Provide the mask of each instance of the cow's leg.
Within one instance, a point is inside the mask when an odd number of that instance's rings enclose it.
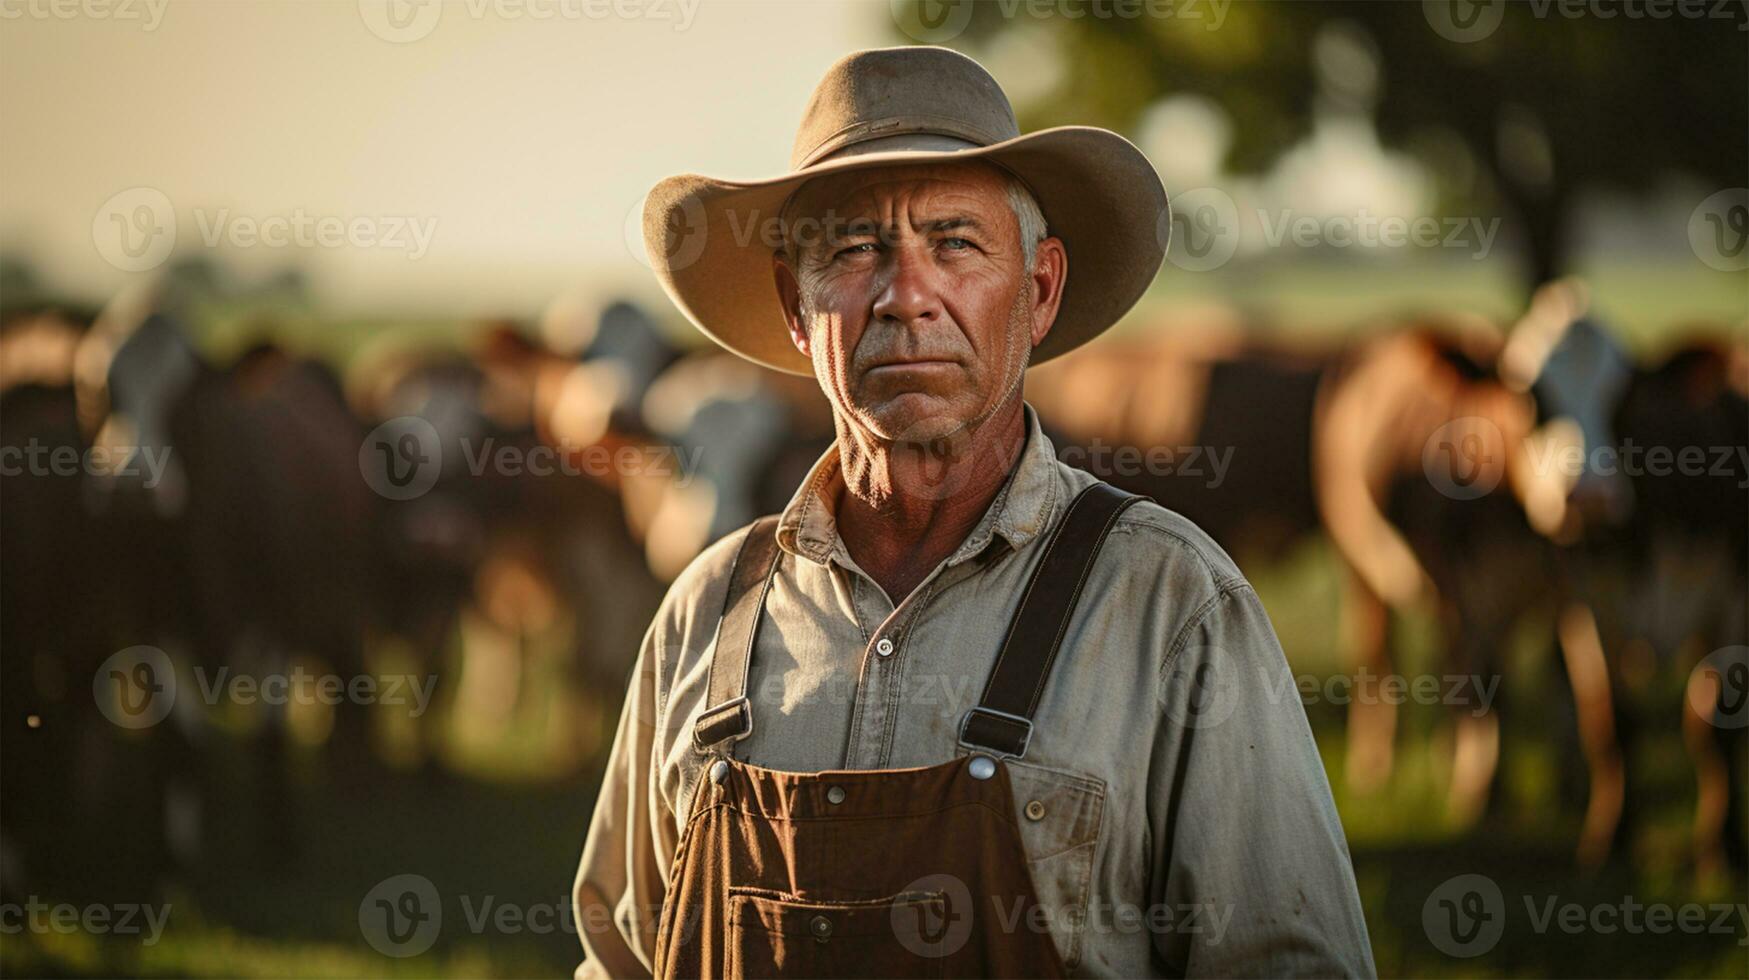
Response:
[[[1383,698],[1355,698],[1349,706],[1346,757],[1346,780],[1351,790],[1362,793],[1374,791],[1388,780],[1393,766],[1397,706]],[[1352,673],[1369,672],[1375,681],[1391,672],[1392,661],[1388,645],[1389,610],[1383,602],[1351,568],[1344,571],[1342,639]]]
[[[1722,689],[1717,673],[1703,669],[1692,672],[1686,687],[1682,716],[1682,725],[1689,754],[1695,768],[1697,795],[1692,837],[1697,873],[1703,878],[1716,878],[1724,867],[1722,841],[1729,790],[1729,780],[1724,760],[1716,745],[1711,718]]]
[[[1500,732],[1498,715],[1491,710],[1480,715],[1463,715],[1457,720],[1452,778],[1448,801],[1448,809],[1454,821],[1461,825],[1470,825],[1487,805],[1498,764]]]
[[[1450,707],[1457,712],[1451,782],[1448,791],[1448,813],[1459,826],[1472,825],[1487,806],[1499,766],[1500,730],[1499,713],[1492,705],[1483,711],[1479,705],[1454,704]],[[1494,654],[1505,631],[1500,628],[1482,628],[1476,623],[1480,617],[1473,611],[1448,605],[1442,617],[1448,625],[1446,632],[1452,639],[1446,657],[1447,669],[1480,674],[1499,662]]]
[[[1729,697],[1724,686],[1729,683],[1717,670],[1699,669],[1692,672],[1686,688],[1682,713],[1683,732],[1697,779],[1697,797],[1692,839],[1697,876],[1704,880],[1723,880],[1728,875],[1739,876],[1745,862],[1741,789],[1745,735],[1741,730],[1722,727],[1716,723],[1722,697]]]
[[[1574,696],[1577,726],[1589,773],[1588,803],[1576,851],[1577,862],[1584,867],[1595,867],[1607,859],[1621,818],[1625,792],[1625,773],[1614,721],[1615,712],[1608,669],[1595,617],[1589,607],[1575,601],[1562,610],[1558,624],[1560,646]]]

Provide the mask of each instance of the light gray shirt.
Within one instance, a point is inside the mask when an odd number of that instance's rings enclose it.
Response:
[[[1048,928],[1072,976],[1371,976],[1375,972],[1346,842],[1293,677],[1259,599],[1225,553],[1187,520],[1149,501],[1126,509],[1103,546],[1036,712],[1026,757],[1008,761],[1024,849],[1042,910],[1009,928]],[[833,509],[843,485],[836,449],[821,458],[779,520],[780,559],[747,680],[754,724],[732,754],[755,765],[795,772],[935,765],[972,751],[957,743],[957,725],[978,699],[1042,544],[1072,498],[1095,478],[1059,462],[1029,406],[1027,443],[1003,488],[963,544],[897,605],[853,561],[836,532]],[[586,958],[577,976],[649,976],[663,891],[705,757],[691,742],[693,723],[704,708],[715,631],[742,529],[708,548],[673,584],[642,644],[576,879],[575,911]]]

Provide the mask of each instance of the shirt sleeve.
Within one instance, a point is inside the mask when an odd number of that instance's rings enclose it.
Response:
[[[1294,679],[1262,605],[1250,587],[1242,584],[1215,595],[1180,633],[1167,655],[1159,692],[1164,717],[1155,740],[1149,785],[1149,824],[1152,842],[1149,897],[1169,925],[1154,932],[1153,945],[1167,973],[1175,976],[1370,977],[1376,974],[1347,844]]]
[[[656,782],[658,715],[660,707],[655,626],[644,639],[628,691],[584,847],[573,893],[573,910],[585,958],[574,974],[576,978],[649,977],[653,970],[656,934],[666,885],[665,870],[674,851],[675,823]]]

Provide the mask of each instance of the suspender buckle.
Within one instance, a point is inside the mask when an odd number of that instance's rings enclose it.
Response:
[[[695,745],[700,749],[706,749],[725,739],[739,740],[748,736],[752,729],[752,715],[749,698],[742,696],[708,709],[702,713],[696,723],[693,734]]]
[[[1025,757],[1033,729],[1032,719],[980,705],[969,710],[963,718],[960,727],[958,743],[969,748],[990,751],[1017,759]]]

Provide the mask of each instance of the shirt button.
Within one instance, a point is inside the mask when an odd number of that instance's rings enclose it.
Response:
[[[710,777],[713,783],[720,785],[724,783],[729,773],[729,766],[727,761],[719,759],[712,766],[710,770]]]
[[[827,798],[830,803],[835,804],[842,803],[846,795],[845,790],[840,786],[835,785],[828,788],[827,793]]]
[[[996,769],[994,761],[988,755],[978,754],[971,758],[968,769],[971,776],[979,780],[987,780],[994,776]]]
[[[883,637],[876,643],[876,650],[877,654],[883,657],[890,656],[894,650],[894,645],[891,639],[887,637]]]
[[[1025,814],[1028,819],[1035,821],[1042,819],[1045,813],[1045,808],[1041,801],[1035,799],[1028,802],[1024,809]]]
[[[816,915],[809,922],[810,933],[820,942],[825,942],[833,932],[833,922],[824,915]]]

